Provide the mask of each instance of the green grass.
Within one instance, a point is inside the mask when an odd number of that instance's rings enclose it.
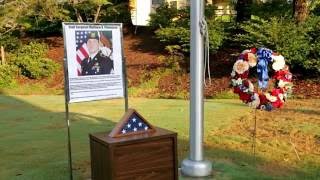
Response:
[[[256,157],[254,157],[251,148],[252,143],[249,130],[253,123],[254,111],[242,104],[239,100],[225,99],[205,101],[205,157],[214,162],[214,179],[318,179],[320,170],[320,106],[317,100],[290,100],[282,110],[270,113],[257,111],[257,120],[258,124],[256,150]],[[0,96],[0,111],[1,115],[0,128],[0,179],[22,179],[49,180],[68,179],[67,143],[65,121],[64,96]],[[102,131],[110,131],[122,116],[124,109],[124,99],[71,104],[70,108],[72,152],[75,179],[88,179],[90,174],[89,140],[87,134]],[[148,121],[157,126],[178,132],[178,152],[179,164],[188,154],[189,101],[183,100],[145,99],[132,97],[129,101],[130,106],[138,110]],[[289,141],[290,137],[297,149],[300,159],[299,161]]]

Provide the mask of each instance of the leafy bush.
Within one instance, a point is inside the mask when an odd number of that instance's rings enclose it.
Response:
[[[155,32],[156,37],[167,46],[167,49],[170,49],[171,47],[175,47],[175,50],[186,53],[190,52],[190,8],[188,7],[178,10],[174,8],[169,8],[168,4],[164,4],[156,9],[156,13],[151,15],[150,24],[153,29],[157,29]],[[226,35],[224,31],[224,25],[214,20],[214,9],[212,5],[207,5],[205,8],[205,13],[208,25],[209,40],[210,52],[214,52],[222,45]]]
[[[252,16],[253,15],[254,15],[264,19],[268,19],[274,17],[291,17],[293,12],[291,11],[293,10],[292,3],[289,3],[288,0],[270,0],[272,1],[267,1],[264,3],[261,1],[254,1],[254,3],[251,7]]]
[[[167,45],[178,45],[182,47],[180,49],[185,52],[188,52],[189,50],[190,44],[189,46],[190,34],[190,30],[186,28],[180,27],[169,27],[165,28],[162,28],[155,31],[156,37],[162,42]]]
[[[23,24],[27,26],[27,27],[25,30],[25,32],[29,35],[40,37],[38,36],[47,36],[55,34],[61,34],[61,25],[62,21],[59,20],[49,21],[45,19],[28,18],[30,19],[26,20],[30,24]]]
[[[50,76],[51,75],[57,70],[58,66],[58,64],[47,58],[45,58],[45,54],[47,50],[47,46],[44,44],[31,42],[29,45],[25,45],[14,55],[12,60],[11,61],[20,69],[20,73],[25,76],[33,79],[37,79]]]
[[[172,26],[175,17],[176,18],[178,16],[178,12],[180,12],[175,8],[173,8],[169,7],[168,3],[163,3],[162,5],[157,8],[155,13],[150,14],[150,18],[149,25],[152,29],[164,28],[167,27]]]
[[[17,70],[16,66],[4,64],[5,65],[0,65],[0,88],[9,87],[15,84],[15,76],[16,76],[18,71]]]
[[[189,52],[190,48],[190,32],[189,28],[181,27],[168,27],[166,28],[161,28],[159,29],[155,32],[156,36],[159,40],[167,45],[178,45],[182,47],[180,49],[184,52]],[[210,52],[215,52],[222,44],[225,37],[226,37],[223,28],[222,24],[219,23],[213,20],[209,20],[208,23],[209,38]]]
[[[274,50],[282,54],[286,58],[288,63],[291,64],[291,67],[296,69],[309,71],[310,70],[320,73],[319,53],[320,31],[319,25],[320,21],[319,17],[315,19],[311,18],[307,23],[303,25],[299,25],[295,24],[292,20],[275,18],[271,18],[270,20],[254,20],[245,23],[240,26],[240,28],[244,33],[235,35],[234,40],[239,43],[245,48],[252,47],[260,47],[264,46]]]
[[[9,33],[5,34],[0,36],[0,46],[4,46],[6,52],[10,52],[15,50],[19,48],[21,44],[21,41],[17,38],[19,37],[14,36]]]
[[[102,11],[100,17],[101,15],[101,21],[104,22],[120,22],[126,24],[132,23],[131,22],[131,15],[129,10],[128,3],[124,2],[120,2],[118,5],[116,1],[114,1],[112,6],[105,8],[105,11]]]

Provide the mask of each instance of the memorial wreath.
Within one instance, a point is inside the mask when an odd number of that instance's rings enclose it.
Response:
[[[249,50],[244,50],[240,55],[237,60],[234,64],[233,69],[231,75],[231,84],[232,84],[234,93],[238,94],[241,100],[245,103],[254,108],[259,109],[270,111],[275,108],[281,108],[291,92],[292,86],[292,73],[290,73],[289,68],[286,64],[283,56],[269,49],[265,48],[253,48]],[[258,88],[256,89],[249,77],[250,72],[255,72],[253,71],[257,72]],[[272,77],[274,85],[273,87],[269,87],[270,82],[269,73]],[[271,67],[268,66],[272,63]]]

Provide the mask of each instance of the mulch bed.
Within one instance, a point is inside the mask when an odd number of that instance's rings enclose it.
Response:
[[[127,33],[124,37],[124,53],[126,58],[127,72],[129,87],[136,86],[146,80],[146,77],[155,70],[165,66],[164,63],[159,60],[159,56],[167,55],[166,54],[158,40],[152,38],[153,34],[142,29],[137,35]],[[204,94],[207,97],[211,97],[226,90],[230,90],[229,79],[233,64],[237,57],[231,54],[235,52],[239,52],[239,50],[233,49],[225,49],[218,52],[210,57],[211,62],[210,66],[212,79],[210,84],[207,78]],[[158,88],[160,93],[174,94],[178,91],[189,91],[189,86],[190,82],[188,73],[171,73],[160,78]],[[48,52],[48,57],[61,64],[61,70],[52,78],[56,79],[48,85],[50,87],[63,88],[63,55],[64,57],[63,41],[63,37],[49,37],[42,40],[49,44],[50,48]],[[296,98],[320,98],[320,78],[311,80],[304,80],[300,78],[294,78],[294,88],[293,92]],[[28,82],[25,78],[23,82]]]

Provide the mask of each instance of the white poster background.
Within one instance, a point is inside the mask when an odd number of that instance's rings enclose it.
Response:
[[[123,62],[122,34],[122,24],[115,24],[101,23],[97,24],[83,23],[63,23],[64,36],[65,46],[65,56],[67,61],[65,74],[66,78],[66,85],[68,89],[67,94],[67,99],[68,103],[88,101],[97,100],[119,98],[124,97],[123,70],[122,64]],[[112,36],[112,57],[114,68],[113,73],[109,74],[93,75],[79,76],[76,69],[80,66],[76,59],[77,58],[76,39],[76,31],[101,32],[111,32]]]

